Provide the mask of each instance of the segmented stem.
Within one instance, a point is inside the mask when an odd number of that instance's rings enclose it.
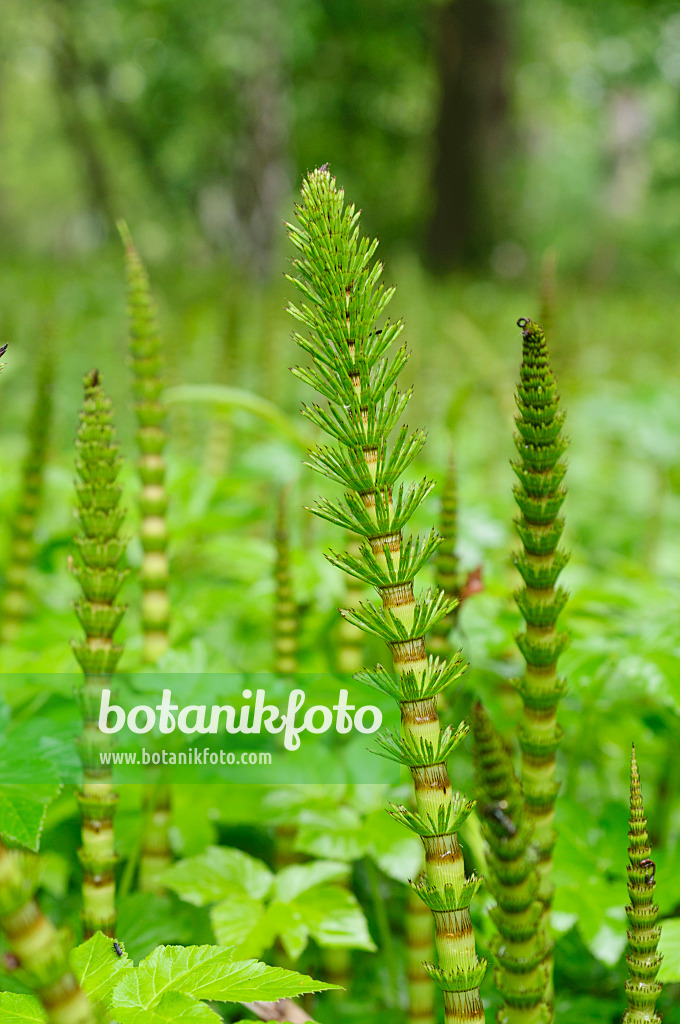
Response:
[[[425,967],[444,992],[446,1024],[468,1024],[485,1020],[479,988],[487,963],[477,958],[469,907],[480,880],[466,878],[457,831],[474,806],[460,794],[453,794],[446,759],[467,730],[441,730],[436,703],[437,694],[459,677],[462,670],[457,657],[447,662],[426,656],[425,636],[454,606],[444,595],[418,594],[413,589],[417,574],[441,541],[434,531],[424,540],[404,536],[403,528],[433,486],[427,481],[396,489],[398,479],[424,445],[422,430],[410,435],[402,425],[390,448],[386,439],[399,422],[411,395],[398,392],[395,382],[408,357],[403,346],[390,358],[387,353],[402,331],[402,322],[378,324],[394,292],[380,283],[382,264],[373,259],[378,243],[359,235],[359,212],[344,203],[344,195],[325,168],[310,173],[302,188],[303,203],[296,210],[298,226],[288,228],[299,255],[293,262],[297,277],[292,279],[304,297],[303,305],[288,309],[307,329],[307,336],[296,334],[294,339],[312,358],[314,366],[293,372],[328,400],[327,410],[315,404],[304,408],[305,416],[340,443],[311,451],[309,465],[345,488],[344,501],[320,501],[315,513],[363,538],[359,554],[329,554],[334,564],[378,592],[381,603],[364,602],[343,612],[348,621],[384,639],[391,651],[396,677],[380,666],[359,676],[396,699],[401,709],[402,734],[382,738],[382,753],[411,769],[417,810],[393,806],[392,815],[421,837],[425,850],[425,874],[413,888],[433,914],[439,964]]]
[[[539,859],[540,896],[547,929],[553,890],[554,807],[559,786],[555,779],[556,751],[562,736],[557,720],[557,708],[566,686],[557,674],[557,660],[567,641],[566,634],[557,630],[556,621],[567,599],[567,593],[555,583],[569,556],[558,546],[565,522],[557,515],[566,495],[563,483],[566,467],[561,458],[568,444],[561,434],[564,415],[559,409],[557,386],[551,369],[543,329],[530,320],[522,319],[523,355],[516,398],[518,408],[516,442],[520,460],[512,464],[519,481],[513,493],[521,514],[515,521],[523,548],[514,561],[525,584],[515,595],[527,628],[516,639],[527,666],[517,685],[524,706],[519,738],[522,756],[522,787]],[[549,975],[547,994],[550,1002],[552,987],[552,953],[547,960]]]
[[[340,672],[351,674],[358,672],[363,666],[366,646],[364,633],[360,628],[343,616],[338,623],[337,636],[337,667]],[[359,580],[351,576],[345,576],[344,605],[348,610],[357,609],[366,595],[366,589]],[[348,532],[346,536],[346,547],[348,554],[354,557],[360,557],[361,543],[360,538]]]
[[[542,905],[538,899],[539,877],[531,851],[531,826],[526,817],[521,790],[509,755],[485,708],[478,702],[473,709],[471,722],[474,741],[476,776],[483,834],[487,844],[488,886],[497,903],[490,913],[499,933],[492,946],[498,966],[495,973],[496,986],[503,1000],[497,1019],[500,1024],[546,1024],[553,1015],[544,1001],[548,974],[546,958],[552,946],[543,922]]]
[[[170,616],[167,512],[168,500],[165,484],[166,466],[164,454],[167,438],[165,426],[166,410],[162,399],[163,383],[162,376],[163,360],[155,306],[152,298],[147,271],[135,248],[126,225],[120,222],[119,229],[124,242],[128,291],[129,339],[133,378],[132,386],[137,423],[138,470],[141,483],[139,501],[143,555],[140,582],[143,589],[142,604],[142,623],[144,634],[144,656],[146,661],[154,664],[167,649]]]
[[[53,398],[52,393],[53,365],[49,352],[45,350],[41,354],[38,362],[35,397],[30,421],[28,427],[28,449],[22,467],[22,478],[19,500],[11,526],[11,546],[0,615],[0,642],[12,642],[18,634],[22,623],[29,613],[30,609],[27,593],[29,571],[35,557],[35,544],[34,535],[42,499],[44,471],[47,455],[48,439],[51,426]]]
[[[68,964],[68,951],[63,937],[40,909],[34,897],[34,889],[22,867],[22,852],[7,849],[0,840],[0,927],[5,934],[9,948],[44,1009],[49,1024],[97,1024],[97,1018],[87,998],[79,986]]]
[[[411,888],[409,892],[406,913],[406,942],[407,954],[408,998],[409,1002],[407,1018],[408,1024],[434,1024],[437,1019],[434,995],[435,989],[432,979],[424,967],[424,963],[430,962],[433,955],[434,935],[432,913]]]
[[[278,516],[275,537],[276,556],[275,567],[275,611],[274,628],[275,672],[285,675],[294,673],[297,669],[298,627],[298,611],[293,592],[290,562],[290,542],[287,509],[287,495],[285,489],[279,494]]]
[[[436,553],[436,586],[448,596],[460,602],[461,583],[457,550],[458,530],[458,501],[456,468],[453,454],[450,455],[441,493],[439,528],[442,541]],[[429,642],[430,649],[436,654],[446,654],[448,649],[448,636],[457,623],[459,603],[434,627]]]
[[[150,786],[145,793],[143,809],[144,815],[144,824],[139,869],[138,886],[141,891],[149,891],[161,894],[165,892],[165,886],[159,881],[159,877],[173,862],[173,853],[170,841],[170,830],[172,811],[171,788],[164,783],[156,786]]]
[[[629,952],[627,956],[629,975],[625,988],[628,1006],[623,1018],[624,1024],[660,1024],[661,1018],[655,1011],[655,1005],[663,986],[656,979],[663,956],[657,951],[661,928],[657,923],[658,907],[654,902],[655,882],[655,865],[652,861],[634,744],[631,756],[630,811],[628,890],[630,903],[627,907]]]
[[[113,820],[118,798],[113,786],[110,768],[102,765],[100,754],[110,749],[110,738],[100,732],[97,725],[102,689],[111,687],[111,680],[123,648],[114,642],[113,636],[126,608],[115,600],[128,571],[120,568],[126,544],[119,532],[125,513],[120,507],[122,489],[116,482],[122,462],[115,437],[112,406],[102,387],[97,371],[91,371],[84,379],[84,400],[76,441],[76,516],[80,529],[75,538],[79,561],[72,568],[83,594],[74,607],[85,634],[83,642],[73,642],[73,650],[85,676],[79,696],[84,722],[81,750],[84,772],[82,789],[78,793],[82,826],[82,845],[79,855],[82,867],[82,916],[86,937],[98,930],[110,935],[115,933],[115,868],[117,859],[114,846]]]

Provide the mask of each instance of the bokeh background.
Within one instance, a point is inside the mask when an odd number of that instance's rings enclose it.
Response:
[[[73,439],[84,371],[97,364],[115,401],[124,454],[134,460],[122,252],[114,221],[124,216],[150,271],[160,310],[169,386],[221,384],[240,391],[219,415],[201,392],[171,406],[170,490],[173,569],[173,634],[167,669],[268,670],[272,663],[271,604],[277,491],[288,485],[296,594],[303,609],[300,664],[308,670],[331,664],[342,582],[320,553],[340,539],[301,510],[321,486],[302,465],[301,388],[286,369],[297,357],[285,308],[290,250],[284,229],[305,170],[326,162],[363,214],[363,228],[377,235],[412,354],[406,376],[416,389],[408,417],[431,433],[420,469],[441,482],[453,448],[459,475],[461,559],[467,570],[482,565],[485,590],[462,608],[460,641],[471,664],[460,704],[480,693],[510,727],[519,710],[505,683],[518,672],[512,518],[512,395],[521,353],[517,317],[544,318],[571,436],[566,540],[573,554],[565,576],[573,596],[563,618],[574,639],[563,661],[570,689],[564,704],[556,915],[559,1018],[564,1024],[617,1020],[623,980],[627,767],[630,742],[636,740],[655,846],[662,914],[679,915],[680,758],[680,389],[678,344],[680,247],[680,8],[658,0],[370,0],[3,0],[0,16],[0,335],[9,343],[0,398],[1,543],[6,549],[26,443],[37,353],[47,344],[54,355],[55,414],[36,562],[29,578],[33,612],[15,645],[0,652],[2,666],[71,671],[74,584],[65,567],[72,537]],[[341,1019],[393,1019],[403,999],[365,955],[357,967],[361,995]],[[138,594],[132,581],[124,626],[128,666],[139,656]],[[200,837],[233,827],[237,812],[222,805],[200,821]],[[398,943],[405,898],[382,879]],[[191,807],[174,835],[191,850]],[[462,755],[456,768],[461,786],[471,786],[469,759]],[[75,828],[56,824],[59,842],[77,843]],[[437,494],[421,513],[424,527],[437,515]],[[129,562],[138,566],[141,552],[132,541]],[[680,977],[680,937],[673,953]]]

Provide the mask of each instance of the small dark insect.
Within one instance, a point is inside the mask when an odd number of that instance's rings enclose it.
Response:
[[[1,348],[0,346],[0,358],[6,351],[9,343],[5,343]]]
[[[651,859],[648,858],[641,860],[639,866],[645,870],[645,884],[653,884],[655,876],[655,864]]]
[[[116,954],[119,958],[123,956],[123,951],[121,947],[117,941],[113,941],[113,949]]]
[[[517,832],[517,828],[515,824],[509,816],[505,814],[508,804],[506,800],[502,800],[495,804],[488,804],[483,808],[483,812],[486,816],[495,820],[504,830],[510,836],[514,836]]]

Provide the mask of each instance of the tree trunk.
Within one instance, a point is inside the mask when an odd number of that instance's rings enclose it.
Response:
[[[504,0],[452,0],[438,11],[437,33],[438,47],[437,61],[440,90],[438,118],[435,130],[432,175],[432,209],[426,245],[426,257],[432,268],[441,271],[476,262],[487,255],[494,237],[493,198],[501,175],[500,162],[507,149],[508,135],[508,105],[507,72],[510,50],[510,23]]]

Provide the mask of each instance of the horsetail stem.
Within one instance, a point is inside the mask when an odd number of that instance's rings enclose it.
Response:
[[[79,986],[68,964],[68,950],[63,936],[42,912],[35,899],[33,887],[22,867],[22,853],[7,849],[0,840],[0,926],[6,937],[9,948],[25,975],[26,980],[41,1003],[49,1024],[97,1024],[97,1018],[87,998]]]
[[[162,894],[166,891],[164,886],[160,881],[160,877],[166,869],[170,867],[174,859],[170,839],[170,829],[172,813],[171,789],[168,785],[159,783],[155,786],[150,786],[145,793],[143,807],[144,822],[139,866],[138,887],[141,891],[148,891]]]
[[[343,616],[337,626],[337,665],[339,672],[353,674],[359,671],[364,664],[365,646],[365,640],[363,631],[353,623]],[[365,588],[354,576],[345,577],[344,606],[349,609],[355,609],[359,606],[366,593]],[[353,534],[348,532],[346,536],[347,553],[356,558],[360,555],[361,540]]]
[[[436,586],[447,595],[459,602],[461,587],[459,560],[457,552],[458,526],[458,501],[456,465],[452,454],[449,459],[441,494],[439,529],[442,541],[435,555]],[[430,649],[435,653],[445,655],[448,649],[448,636],[456,625],[459,603],[434,627],[429,642]]]
[[[516,639],[527,666],[517,685],[524,706],[519,738],[522,757],[522,790],[538,853],[539,893],[547,929],[553,890],[554,807],[559,786],[555,779],[556,752],[562,733],[557,721],[557,708],[566,686],[557,674],[557,661],[567,642],[567,634],[557,631],[556,621],[568,598],[565,590],[556,586],[557,579],[569,556],[558,545],[565,521],[557,515],[566,495],[563,483],[566,467],[561,458],[568,444],[562,435],[564,413],[560,411],[556,382],[550,366],[543,329],[529,319],[521,319],[523,355],[516,398],[518,409],[515,439],[520,459],[512,464],[519,481],[513,493],[521,514],[515,521],[523,548],[514,560],[525,585],[514,595],[527,627]],[[548,955],[548,1002],[552,1001],[552,954]]]
[[[132,385],[137,423],[138,468],[141,484],[139,500],[143,557],[140,580],[143,589],[142,604],[142,624],[144,636],[144,659],[154,664],[167,649],[170,612],[168,589],[169,575],[167,513],[168,500],[165,485],[166,466],[164,451],[167,439],[165,427],[166,411],[162,398],[162,353],[155,306],[152,298],[147,271],[135,248],[129,231],[124,222],[119,222],[119,230],[125,246],[125,258],[128,286],[129,339],[133,379]]]
[[[287,490],[283,489],[279,496],[277,523],[275,534],[275,601],[274,636],[275,672],[286,675],[296,672],[298,664],[297,658],[298,638],[298,611],[293,592],[290,562],[290,541],[287,508]]]
[[[434,940],[432,915],[427,907],[411,888],[407,901],[405,930],[406,940],[408,991],[408,1009],[407,1020],[408,1024],[434,1024],[437,1018],[434,995],[435,991],[432,979],[423,965],[432,959]]]
[[[38,360],[35,397],[28,429],[28,449],[23,463],[20,496],[11,526],[11,545],[0,615],[0,642],[6,643],[14,640],[30,610],[27,592],[29,571],[35,556],[35,544],[34,535],[42,498],[44,472],[47,455],[48,439],[51,425],[53,400],[52,391],[53,367],[49,351],[45,348]]]
[[[82,847],[79,853],[82,869],[82,916],[86,937],[98,930],[113,936],[116,922],[115,895],[115,854],[113,822],[118,797],[114,789],[110,768],[102,765],[100,755],[109,749],[108,738],[100,732],[97,725],[102,690],[109,686],[123,648],[113,642],[113,635],[125,612],[125,606],[116,603],[116,597],[128,571],[120,568],[126,544],[119,532],[125,513],[120,507],[122,489],[116,482],[122,461],[115,438],[112,407],[95,369],[84,378],[84,400],[76,441],[76,516],[79,526],[75,541],[79,557],[72,569],[83,594],[75,604],[76,613],[85,633],[85,641],[73,642],[73,650],[85,676],[79,695],[84,722],[81,750],[84,771],[82,788],[78,793],[82,826]]]
[[[629,945],[627,960],[629,975],[625,988],[628,1006],[623,1018],[624,1024],[660,1024],[662,1018],[655,1011],[655,1005],[663,986],[656,979],[663,956],[657,951],[661,928],[657,923],[658,907],[654,902],[655,882],[655,865],[652,861],[634,744],[631,755],[630,813],[628,881],[627,885],[630,903],[626,908],[629,927],[627,933]]]
[[[477,790],[482,809],[481,818],[483,834],[488,847],[488,886],[497,903],[490,913],[499,933],[492,947],[498,965],[495,975],[496,987],[504,1000],[497,1017],[499,1024],[546,1024],[553,1016],[545,1001],[548,967],[545,961],[552,946],[542,918],[542,906],[538,898],[539,878],[531,852],[531,826],[526,817],[521,790],[509,755],[485,708],[479,702],[473,707],[471,723],[474,741]]]
[[[402,346],[390,360],[387,353],[402,332],[402,322],[379,324],[394,291],[381,284],[382,264],[373,259],[378,243],[359,235],[359,214],[345,199],[325,167],[310,173],[302,187],[302,203],[296,210],[298,226],[289,226],[290,236],[300,255],[292,263],[297,276],[290,278],[304,296],[301,307],[289,306],[290,313],[307,328],[307,334],[293,336],[315,365],[292,371],[329,401],[327,410],[315,404],[302,410],[308,419],[340,443],[336,446],[319,446],[310,453],[310,467],[346,488],[343,501],[321,500],[314,513],[363,538],[359,555],[329,554],[330,562],[379,592],[380,603],[365,602],[342,613],[351,623],[382,638],[391,650],[396,676],[380,666],[359,676],[399,702],[403,732],[382,738],[382,753],[411,769],[417,810],[393,806],[391,814],[423,839],[427,870],[412,888],[433,913],[439,965],[427,964],[427,970],[443,990],[446,1024],[475,1024],[485,1019],[478,989],[487,964],[477,958],[469,907],[481,880],[466,877],[457,831],[474,806],[462,795],[453,793],[446,765],[449,755],[466,732],[466,727],[441,729],[436,704],[436,695],[459,678],[462,670],[458,656],[448,661],[426,656],[425,636],[454,606],[444,595],[415,594],[414,580],[440,542],[434,529],[425,540],[404,536],[403,529],[433,487],[426,479],[407,488],[396,482],[424,445],[424,431],[411,433],[402,425],[390,448],[386,440],[400,420],[411,395],[397,391],[396,381],[409,356]]]

